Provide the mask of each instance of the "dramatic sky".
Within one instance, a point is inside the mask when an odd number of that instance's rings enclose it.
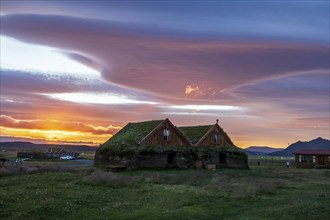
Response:
[[[252,145],[282,147],[299,140],[309,140],[318,137],[329,138],[329,83],[329,1],[143,1],[1,1],[1,141],[26,140],[37,142],[100,144],[129,122],[169,118],[176,126],[214,124],[217,119],[236,145],[244,148]]]

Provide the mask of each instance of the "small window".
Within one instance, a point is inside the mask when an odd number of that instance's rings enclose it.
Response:
[[[164,141],[168,141],[170,137],[170,130],[168,129],[164,129],[163,132],[163,139]]]
[[[217,144],[219,143],[219,134],[218,133],[214,133],[214,143]]]
[[[299,162],[302,162],[302,155],[299,155]]]
[[[313,163],[317,162],[316,161],[316,156],[313,156],[312,159],[313,159]]]

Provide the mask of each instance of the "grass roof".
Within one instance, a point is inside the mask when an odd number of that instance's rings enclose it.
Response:
[[[197,143],[207,132],[212,126],[213,125],[205,125],[201,126],[194,126],[180,127],[178,128],[190,141],[193,144]]]
[[[100,151],[104,152],[121,153],[125,153],[141,151],[156,151],[158,152],[170,150],[182,150],[182,147],[174,146],[163,146],[159,145],[145,146],[139,146],[139,144],[143,138],[144,138],[154,129],[165,120],[155,120],[153,121],[149,121],[133,123],[129,123],[116,134],[101,146]],[[189,140],[192,144],[196,144],[209,130],[213,125],[205,125],[201,126],[195,126],[177,127]],[[237,151],[239,148],[230,143],[231,146],[227,146],[215,147],[219,150]],[[216,148],[212,145],[213,146],[205,146],[198,148],[190,148],[197,150],[206,150],[209,148],[214,150]],[[227,134],[222,130],[223,134],[222,135],[226,136],[230,140]]]
[[[149,121],[133,123],[129,123],[111,138],[106,142],[101,146],[103,147],[107,146],[122,145],[136,145],[157,126],[165,120],[155,120],[153,121]]]

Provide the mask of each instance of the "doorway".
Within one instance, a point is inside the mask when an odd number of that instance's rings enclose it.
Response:
[[[176,153],[174,152],[170,152],[167,156],[167,163],[168,167],[174,167],[176,163]]]
[[[222,152],[220,152],[219,155],[219,163],[221,164],[226,162],[226,153]]]

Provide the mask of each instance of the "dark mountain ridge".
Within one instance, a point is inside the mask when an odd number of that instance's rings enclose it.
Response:
[[[304,141],[306,142],[299,141],[290,145],[289,146],[289,147],[280,151],[274,152],[267,155],[271,156],[294,156],[294,152],[298,151],[299,150],[311,149],[318,150],[330,150],[330,140],[324,139],[320,137],[317,138],[310,141]]]

